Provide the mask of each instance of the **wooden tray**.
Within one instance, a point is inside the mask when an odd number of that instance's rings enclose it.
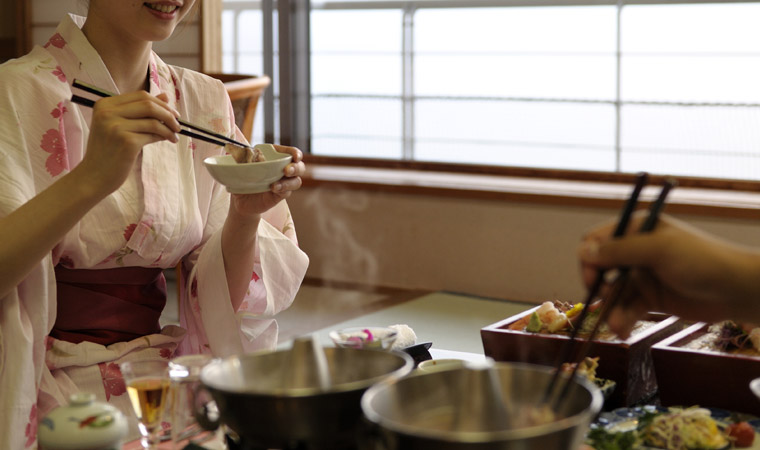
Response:
[[[760,376],[760,357],[685,348],[682,346],[708,332],[709,323],[697,323],[652,346],[652,354],[659,391],[660,402],[665,406],[688,406],[695,405],[726,409],[760,416],[760,400],[750,391],[749,384],[751,380]]]
[[[658,323],[634,335],[627,340],[593,341],[588,352],[590,357],[600,357],[597,377],[615,380],[617,386],[605,404],[606,409],[633,405],[654,395],[657,389],[657,383],[652,362],[650,350],[652,345],[682,329],[684,325],[680,323],[678,317],[657,313],[650,313],[645,320],[654,321]],[[497,361],[525,362],[553,366],[569,337],[564,335],[540,334],[508,329],[509,325],[537,310],[539,306],[483,328],[481,334],[485,354]],[[579,339],[573,346],[571,358],[576,358],[585,339]]]

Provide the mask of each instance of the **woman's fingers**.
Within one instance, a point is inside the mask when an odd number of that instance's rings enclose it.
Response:
[[[164,124],[153,119],[138,119],[126,121],[123,125],[124,126],[123,131],[143,135],[139,137],[143,141],[142,146],[155,142],[163,140],[168,140],[171,142],[176,143],[178,140],[178,135]]]
[[[101,99],[95,103],[94,114],[102,115],[108,118],[121,118],[130,120],[141,119],[152,119],[157,121],[174,133],[178,133],[181,129],[174,110],[164,101],[147,93],[142,92]]]
[[[275,144],[273,145],[275,150],[282,153],[289,153],[292,157],[292,164],[300,162],[303,158],[303,154],[301,150],[295,147],[279,145]]]
[[[283,194],[282,193],[298,190],[302,185],[302,181],[300,177],[293,177],[289,178],[285,177],[280,180],[272,184],[272,192]]]
[[[301,161],[295,163],[290,163],[285,167],[284,172],[287,177],[299,177],[304,175],[306,170],[305,169],[305,164]]]

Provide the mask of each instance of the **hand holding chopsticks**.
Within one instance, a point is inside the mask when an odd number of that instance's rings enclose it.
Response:
[[[250,145],[240,142],[208,129],[192,124],[180,119],[177,119],[180,124],[183,128],[178,132],[180,134],[224,147],[227,143],[232,144],[245,148],[252,148]],[[75,79],[72,84],[73,87],[98,96],[102,98],[115,96],[114,94],[107,91]],[[95,101],[83,97],[78,95],[73,95],[71,101],[80,105],[90,107],[94,107]]]
[[[604,282],[607,271],[599,269],[590,288],[578,321],[578,326],[574,327],[569,339],[565,344],[564,348],[556,365],[556,371],[545,392],[544,401],[549,403],[553,409],[557,409],[566,395],[579,364],[587,355],[592,342],[596,336],[601,325],[607,318],[610,311],[615,305],[627,283],[630,268],[620,268],[611,294],[603,303],[598,317],[593,329],[582,347],[571,374],[565,379],[565,383],[559,388],[558,384],[562,365],[568,362],[576,341],[578,330],[586,317],[589,306],[597,296]],[[668,194],[676,184],[674,180],[668,178],[655,202],[651,205],[648,217],[639,229],[639,233],[646,233],[654,230]],[[647,179],[646,174],[640,174],[630,198],[625,204],[619,220],[612,237],[621,237],[625,232],[639,195]]]

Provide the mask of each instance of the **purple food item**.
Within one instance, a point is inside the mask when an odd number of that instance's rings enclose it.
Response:
[[[374,336],[373,335],[369,329],[364,329],[363,332],[367,334],[367,339],[365,339],[369,342],[371,342],[374,340]]]

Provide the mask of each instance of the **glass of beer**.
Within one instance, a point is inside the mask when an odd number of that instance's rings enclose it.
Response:
[[[120,364],[121,371],[125,381],[129,397],[138,420],[138,426],[142,435],[141,443],[145,449],[156,449],[159,443],[162,430],[162,423],[167,405],[170,382],[168,361],[163,360],[154,361],[133,361]]]

